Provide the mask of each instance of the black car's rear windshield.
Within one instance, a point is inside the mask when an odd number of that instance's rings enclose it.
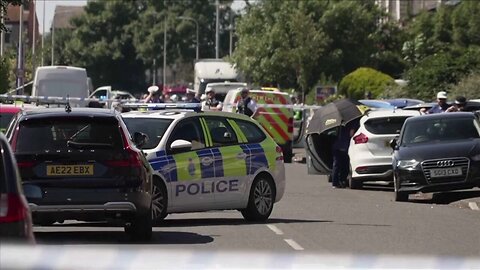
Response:
[[[169,127],[173,120],[168,119],[152,118],[123,118],[124,121],[132,137],[135,132],[140,132],[146,134],[148,137],[147,143],[140,148],[144,149],[152,149],[156,147],[159,143],[161,139],[164,135],[168,127]]]
[[[458,118],[431,119],[427,118],[406,123],[402,138],[402,145],[407,145],[420,143],[444,141],[461,140],[466,140],[480,138],[480,127],[477,121],[473,118],[466,117],[464,118]]]
[[[123,143],[117,119],[113,117],[64,117],[62,118],[28,119],[21,122],[16,142],[16,152],[37,152],[61,150],[65,150],[74,148],[81,149],[93,149],[100,148],[119,149],[123,148]]]

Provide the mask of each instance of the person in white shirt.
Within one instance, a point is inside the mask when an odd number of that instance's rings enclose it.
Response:
[[[215,91],[210,87],[209,86],[206,90],[206,97],[205,101],[202,102],[202,110],[205,111],[221,111],[223,106],[222,102],[216,99],[215,96]]]

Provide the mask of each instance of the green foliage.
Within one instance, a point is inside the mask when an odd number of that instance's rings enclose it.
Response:
[[[479,93],[480,85],[480,70],[477,70],[476,72],[469,74],[465,76],[460,79],[458,84],[454,85],[452,85],[449,91],[449,94],[453,97],[461,95],[466,97],[468,99],[480,99],[480,91]]]
[[[142,61],[137,58],[137,51],[133,44],[133,39],[134,33],[129,25],[138,20],[139,12],[137,11],[140,7],[141,2],[129,1],[90,1],[85,9],[86,13],[79,17],[73,19],[72,22],[75,27],[71,38],[66,43],[67,54],[64,59],[68,63],[75,66],[85,67],[89,75],[92,79],[94,85],[98,86],[103,85],[112,85],[113,88],[132,91],[145,85],[145,69]]]
[[[358,69],[344,77],[340,82],[338,88],[338,93],[346,96],[353,99],[363,99],[368,92],[370,92],[373,98],[380,96],[388,87],[394,83],[394,79],[386,74],[380,72],[376,70],[369,68],[358,68]]]
[[[269,83],[278,84],[287,87],[299,88],[307,94],[317,82],[321,74],[325,74],[336,80],[360,66],[380,66],[392,74],[400,74],[403,64],[399,53],[395,54],[394,50],[398,51],[403,43],[403,38],[398,27],[392,24],[386,24],[378,28],[378,19],[382,16],[374,1],[349,1],[345,0],[325,1],[291,1],[287,0],[275,1],[263,0],[250,7],[248,12],[237,25],[238,44],[232,59],[243,72],[256,83],[261,84]]]

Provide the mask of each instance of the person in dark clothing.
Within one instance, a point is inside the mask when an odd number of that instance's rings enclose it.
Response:
[[[237,113],[244,114],[254,119],[257,114],[258,108],[256,103],[254,99],[252,99],[249,95],[249,89],[247,88],[242,88],[241,93],[241,97],[238,101],[236,105],[237,111]]]
[[[350,143],[351,138],[359,127],[359,118],[351,121],[346,124],[339,127],[339,132],[335,141],[333,145],[333,155],[332,182],[332,186],[335,188],[343,188],[347,186],[347,179],[349,172],[350,168],[349,161],[348,150]]]
[[[187,89],[186,98],[185,103],[200,103],[200,100],[199,100],[195,97],[196,91],[189,89]]]
[[[447,94],[445,91],[441,91],[437,93],[437,105],[434,106],[427,111],[426,112],[427,114],[440,113],[445,112],[449,107],[449,105],[447,103]]]

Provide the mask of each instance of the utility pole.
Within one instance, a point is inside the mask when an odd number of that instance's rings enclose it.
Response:
[[[162,84],[163,82],[163,86],[165,89],[166,81],[166,63],[167,63],[166,59],[167,55],[166,57],[167,38],[167,15],[165,15],[164,20],[164,40],[163,57],[163,79]],[[166,9],[166,4],[165,7]],[[168,13],[167,11],[166,13]],[[163,92],[163,89],[162,90]]]
[[[0,57],[3,57],[4,45],[4,30],[0,30]],[[4,15],[3,10],[4,9],[0,10],[0,20],[2,25],[4,25]]]
[[[32,43],[32,68],[33,72],[35,72],[36,62],[35,54],[36,38],[36,0],[33,0],[33,10],[29,10],[29,12],[33,12],[33,16],[30,16],[30,13],[29,16],[29,17],[33,18],[33,24]]]
[[[218,59],[219,57],[219,17],[220,19],[219,12],[219,0],[216,0],[215,4],[216,6],[216,28],[215,49],[215,58]]]
[[[24,81],[24,70],[23,49],[23,42],[22,38],[23,34],[23,13],[24,9],[23,8],[23,4],[20,5],[19,24],[18,46],[17,51],[17,60],[16,79],[17,95],[22,95],[24,91],[23,87]]]
[[[41,50],[41,66],[44,66],[44,49],[45,31],[45,13],[46,9],[45,8],[45,4],[46,0],[43,0],[43,18],[42,33]]]

